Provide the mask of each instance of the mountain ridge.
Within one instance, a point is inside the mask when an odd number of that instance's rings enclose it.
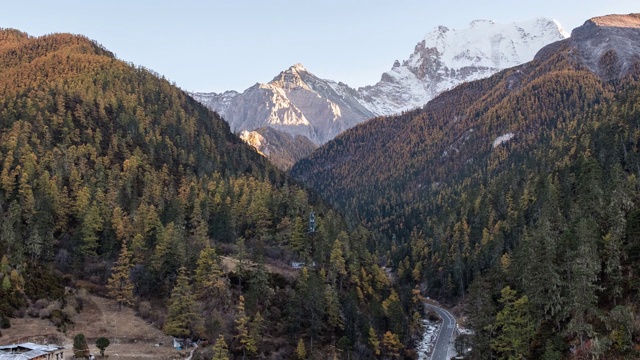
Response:
[[[636,308],[640,209],[638,185],[640,116],[637,104],[640,97],[640,37],[633,14],[631,19],[597,19],[575,29],[572,37],[542,48],[533,61],[498,72],[491,77],[463,84],[434,98],[425,107],[399,115],[377,118],[346,131],[295,165],[289,173],[371,228],[382,232],[391,240],[387,250],[399,282],[423,287],[431,297],[464,302],[468,323],[475,331],[471,358],[565,358],[599,356],[606,358],[638,358],[638,349],[633,349],[640,327],[633,327],[623,346],[614,345],[618,329],[639,316]],[[514,337],[506,331],[516,302],[528,313],[525,331]],[[514,339],[524,346],[514,348]]]
[[[376,84],[355,89],[341,82],[319,78],[312,74],[301,64],[295,64],[283,71],[266,84],[256,84],[242,92],[228,91],[220,94],[212,93],[191,93],[194,97],[210,108],[220,113],[231,125],[233,131],[252,130],[266,126],[295,135],[303,135],[320,146],[341,132],[372,117],[405,111],[422,106],[439,93],[462,82],[488,76],[501,69],[530,60],[539,48],[566,35],[557,22],[550,19],[538,18],[526,22],[506,24],[498,24],[492,21],[478,20],[471,23],[469,28],[458,30],[441,26],[426,35],[416,46],[413,53],[403,62],[396,61],[390,71],[384,73]],[[473,41],[462,41],[473,34]]]
[[[4,332],[13,318],[27,313],[51,324],[37,333],[40,337],[68,330],[76,313],[82,310],[79,288],[116,299],[118,307],[135,306],[140,315],[172,337],[205,339],[219,346],[229,339],[230,357],[294,358],[296,341],[313,341],[316,353],[331,353],[338,335],[354,348],[344,350],[370,358],[366,343],[369,328],[381,334],[393,331],[396,342],[409,345],[420,327],[405,325],[411,321],[376,256],[368,251],[376,236],[363,228],[349,228],[341,216],[233,134],[227,122],[155,72],[118,59],[99,44],[83,36],[64,34],[30,37],[0,29],[0,54],[0,284],[0,322]],[[252,346],[245,350],[239,338],[226,335],[235,333],[242,322]],[[291,269],[290,261],[320,264],[299,270]],[[395,310],[391,317],[379,310],[383,301]],[[274,264],[292,276],[285,277],[268,269]],[[224,259],[238,265],[223,272]]]

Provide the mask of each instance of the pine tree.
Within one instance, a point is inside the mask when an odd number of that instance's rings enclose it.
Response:
[[[398,295],[396,291],[392,290],[388,298],[383,301],[382,305],[386,315],[389,321],[389,328],[397,335],[403,335],[406,330],[406,318]]]
[[[274,292],[274,291],[269,285],[269,275],[265,266],[263,258],[257,260],[254,271],[251,272],[251,276],[248,281],[247,304],[251,310],[261,306],[267,306]]]
[[[296,351],[296,353],[297,359],[302,360],[306,359],[307,355],[305,346],[304,342],[302,338],[300,338],[297,344]]]
[[[214,248],[212,248],[207,244],[205,248],[201,251],[197,262],[197,266],[195,274],[195,279],[196,293],[198,298],[213,302],[219,310],[223,309],[229,303],[229,287],[228,280],[225,276],[220,266],[219,258]]]
[[[228,347],[223,335],[221,334],[220,334],[213,348],[213,352],[214,354],[212,360],[230,360],[230,355],[228,349]]]
[[[529,302],[526,295],[516,300],[516,292],[508,286],[502,289],[500,303],[503,304],[503,309],[496,315],[495,328],[497,336],[491,340],[491,349],[498,353],[501,360],[521,359],[527,357],[529,353],[530,343],[535,331],[533,324],[533,320],[529,312]]]
[[[340,288],[342,288],[342,278],[347,275],[346,265],[345,260],[343,254],[341,241],[337,239],[334,242],[330,257],[329,278],[330,282],[335,285],[337,279],[340,278]]]
[[[243,351],[243,360],[247,354],[253,355],[257,352],[256,341],[250,333],[249,328],[249,319],[245,312],[245,301],[243,296],[241,294],[236,310],[236,316],[235,320],[236,328],[236,337],[240,344],[239,348]]]
[[[376,357],[381,355],[380,346],[380,341],[373,327],[369,326],[368,337],[368,342],[371,347],[371,349]]]
[[[261,313],[258,310],[254,316],[250,324],[250,335],[254,338],[256,343],[256,347],[259,347],[261,341],[263,337],[263,333],[265,326],[265,320]]]
[[[340,308],[341,310],[338,294],[335,288],[328,284],[325,284],[325,300],[326,306],[327,322],[333,332],[337,328],[343,329],[344,325],[343,323]]]
[[[304,221],[302,217],[299,216],[294,219],[293,231],[291,237],[291,247],[294,252],[298,253],[301,257],[305,259],[308,257],[310,249],[309,248],[309,243],[307,240],[307,228]]]
[[[173,289],[169,303],[168,314],[164,326],[164,331],[168,334],[176,337],[185,338],[201,337],[205,331],[202,318],[197,309],[197,305],[189,281],[186,268],[180,267],[175,287]]]
[[[125,305],[129,306],[133,305],[133,285],[130,278],[130,271],[133,266],[130,262],[131,258],[131,254],[129,253],[125,242],[123,242],[121,251],[118,259],[112,269],[112,275],[108,281],[107,288],[109,291],[109,296],[115,299],[118,304],[119,310]]]
[[[393,334],[392,332],[388,331],[383,335],[382,345],[384,349],[387,356],[394,359],[400,359],[400,351],[403,347],[403,346],[399,339],[397,334]]]

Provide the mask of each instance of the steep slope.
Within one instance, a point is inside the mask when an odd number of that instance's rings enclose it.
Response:
[[[219,113],[229,122],[233,131],[252,130],[266,126],[295,135],[302,135],[319,145],[331,139],[337,134],[374,115],[363,107],[351,96],[345,92],[346,86],[327,80],[320,79],[306,70],[301,64],[295,64],[275,77],[272,81],[266,84],[257,84],[249,88],[242,93],[228,92],[220,94],[193,94],[195,98]]]
[[[210,93],[193,93],[194,98],[221,114],[230,124],[234,131],[255,129],[262,126],[268,126],[297,135],[304,135],[318,144],[328,141],[345,128],[377,115],[388,115],[424,105],[436,95],[461,83],[490,76],[500,70],[532,60],[535,53],[543,46],[568,36],[554,20],[540,18],[525,22],[508,24],[499,24],[485,20],[474,20],[467,29],[457,30],[441,26],[426,35],[406,61],[395,63],[392,69],[384,74],[377,84],[355,90],[342,83],[320,79],[307,71],[302,65],[297,64],[284,71],[267,84],[257,84],[240,94],[234,91],[228,91],[220,94]]]
[[[391,117],[381,117],[360,125],[342,134],[316,151],[308,160],[301,161],[290,171],[293,175],[325,193],[331,201],[361,213],[361,219],[375,219],[381,209],[376,206],[362,204],[374,199],[363,198],[354,203],[350,198],[366,185],[374,185],[373,194],[402,182],[402,187],[393,191],[416,190],[432,183],[439,183],[459,174],[465,166],[478,166],[476,156],[484,160],[504,143],[524,144],[518,139],[526,134],[529,145],[536,144],[542,134],[534,134],[545,118],[556,118],[550,110],[539,109],[525,118],[522,110],[512,109],[537,96],[541,83],[552,82],[560,93],[566,77],[584,79],[590,86],[594,82],[619,79],[636,70],[640,51],[630,39],[635,39],[637,30],[633,27],[604,26],[606,20],[595,18],[573,31],[571,38],[551,44],[541,50],[534,61],[499,73],[485,80],[470,82],[437,97],[422,109]],[[605,85],[594,86],[593,90],[581,85],[578,99],[568,96],[572,103],[562,103],[571,114],[587,110],[592,103],[581,103],[586,92],[594,95],[593,102],[598,102],[596,89]],[[511,118],[505,120],[504,108],[509,106],[516,114]],[[375,199],[381,201],[406,202],[392,195],[393,200]],[[497,114],[503,115],[496,121]]]
[[[305,137],[298,135],[294,137],[288,133],[276,130],[270,127],[263,127],[252,131],[244,131],[240,133],[240,138],[253,147],[261,154],[267,157],[275,166],[284,171],[290,169],[295,163],[311,154],[318,147]]]
[[[636,307],[640,208],[637,173],[640,168],[638,101],[640,97],[640,52],[636,45],[640,42],[639,14],[593,18],[572,32],[572,37],[544,47],[530,63],[503,71],[487,79],[468,83],[440,95],[423,108],[400,116],[376,119],[345,132],[294,166],[292,174],[374,229],[388,233],[390,253],[400,281],[419,284],[432,295],[446,299],[465,298],[470,323],[476,331],[473,358],[507,357],[549,358],[601,356],[607,358],[638,357],[638,351],[633,345],[640,332]],[[519,321],[520,333],[509,333],[508,328]],[[624,339],[617,338],[620,328],[628,329]]]
[[[358,89],[359,101],[376,115],[390,115],[422,106],[437,95],[462,83],[487,77],[501,70],[521,64],[532,60],[536,52],[544,46],[569,36],[556,21],[542,18],[523,22],[506,24],[500,24],[487,20],[476,20],[470,23],[468,28],[460,29],[451,29],[441,25],[429,33],[416,46],[413,54],[401,63],[396,61],[392,69],[384,74],[377,84]]]
[[[389,72],[384,73],[376,85],[354,89],[343,83],[319,78],[309,72],[302,65],[297,64],[284,71],[267,84],[257,84],[242,92],[228,91],[220,94],[212,93],[191,93],[193,97],[221,115],[227,120],[235,132],[255,130],[266,126],[297,136],[301,134],[320,146],[341,132],[375,116],[392,114],[422,106],[442,91],[452,88],[461,83],[489,76],[500,70],[529,61],[542,46],[566,37],[564,30],[553,20],[540,18],[521,23],[503,24],[480,20],[472,22],[469,28],[458,30],[441,26],[425,36],[424,40],[416,45],[414,53],[401,64],[397,61]],[[276,162],[283,162],[277,158],[279,152],[272,152],[266,156]],[[267,142],[275,144],[280,140],[267,138]],[[283,153],[293,153],[295,149],[282,149]]]
[[[390,301],[396,310],[391,317],[384,314],[380,304],[394,293],[384,271],[367,249],[375,236],[364,229],[350,230],[340,216],[293,182],[235,135],[224,120],[154,73],[116,59],[112,53],[85,37],[60,33],[36,38],[14,30],[0,30],[0,284],[0,322],[4,330],[10,323],[9,317],[27,314],[49,319],[60,332],[68,328],[70,319],[83,306],[65,286],[78,287],[115,298],[121,306],[136,304],[138,312],[173,336],[214,339],[235,332],[239,322],[253,330],[242,335],[256,347],[248,348],[237,338],[227,337],[232,353],[291,358],[298,339],[314,343],[314,353],[328,352],[336,337],[358,349],[362,357],[370,355],[365,346],[369,323],[381,334],[391,330],[407,343],[415,329],[406,329],[407,317],[397,295]],[[233,258],[238,267],[224,273],[220,253]],[[288,265],[290,260],[318,264],[295,273]],[[289,279],[268,270],[267,263],[294,274]],[[51,303],[44,312],[41,304]]]

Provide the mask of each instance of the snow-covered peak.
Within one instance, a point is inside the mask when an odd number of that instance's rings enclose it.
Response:
[[[378,115],[388,115],[424,105],[436,95],[461,83],[489,76],[498,71],[531,60],[536,52],[543,46],[566,37],[566,32],[553,20],[540,18],[521,23],[499,24],[489,20],[475,20],[466,29],[456,29],[445,26],[438,26],[417,44],[412,54],[404,61],[395,61],[392,68],[383,75],[377,84],[358,89],[352,89],[345,84],[317,77],[299,63],[294,64],[265,84],[257,84],[240,93],[230,92],[219,94],[193,94],[197,99],[218,112],[228,121],[233,131],[251,130],[267,127],[295,135],[303,135],[316,144],[322,144],[332,139],[339,133],[361,122]],[[259,142],[260,138],[244,133],[245,141]]]
[[[487,25],[495,25],[495,22],[491,20],[482,19],[478,19],[470,22],[469,25],[470,28],[481,27]]]
[[[554,19],[552,20],[559,30],[561,34],[565,39],[570,37],[570,32],[566,31],[562,26],[557,20]]]
[[[439,60],[449,68],[453,69],[474,66],[502,69],[518,65],[524,62],[532,60],[538,50],[549,43],[566,38],[568,34],[555,20],[543,18],[538,18],[518,23],[501,24],[488,20],[476,20],[470,23],[469,28],[459,29],[448,29],[444,32],[440,26],[426,35],[422,44],[418,44],[415,51],[404,64],[408,66],[420,66],[425,59],[425,52],[436,50],[439,56]]]
[[[301,63],[297,63],[293,65],[289,68],[289,70],[296,71],[302,71],[307,72],[307,70]]]
[[[424,39],[418,43],[409,58],[401,63],[396,62],[390,70],[382,75],[381,80],[377,84],[359,89],[363,105],[376,114],[387,115],[421,106],[440,93],[461,83],[487,77],[500,70],[530,61],[541,48],[553,42],[567,38],[568,34],[555,20],[544,18],[538,18],[527,21],[507,24],[502,24],[489,20],[476,20],[471,22],[467,28],[460,29],[450,28],[442,25],[425,35]]]

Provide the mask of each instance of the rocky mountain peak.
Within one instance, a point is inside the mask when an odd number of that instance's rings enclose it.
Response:
[[[640,14],[631,14],[627,15],[610,15],[589,19],[581,26],[573,30],[570,39],[566,41],[577,61],[604,79],[615,79],[620,78],[632,71],[640,70]]]
[[[309,74],[305,67],[301,63],[296,63],[288,68],[287,70],[283,71],[272,80],[269,84],[278,87],[288,90],[290,90],[298,88],[309,89],[308,85],[302,77]]]
[[[597,26],[606,27],[636,28],[640,28],[640,14],[629,14],[627,15],[608,15],[599,17],[595,17],[586,21],[592,23]]]
[[[301,63],[297,63],[293,65],[289,68],[289,70],[294,71],[302,71],[307,72],[307,70]]]
[[[489,76],[498,71],[531,60],[533,56],[542,46],[566,37],[560,26],[551,19],[536,19],[526,22],[507,24],[498,24],[489,20],[474,21],[467,29],[456,29],[443,26],[437,27],[418,42],[408,59],[394,62],[392,68],[381,76],[381,80],[375,85],[354,89],[343,83],[318,78],[298,62],[281,72],[266,84],[257,84],[241,93],[207,94],[193,94],[197,99],[218,112],[229,122],[233,131],[253,130],[267,126],[292,135],[302,135],[317,145],[327,142],[343,131],[375,116],[392,114],[422,106],[441,92],[454,87],[461,83]],[[263,131],[261,135],[265,140],[260,144],[284,144],[290,141],[274,141],[275,133]]]

